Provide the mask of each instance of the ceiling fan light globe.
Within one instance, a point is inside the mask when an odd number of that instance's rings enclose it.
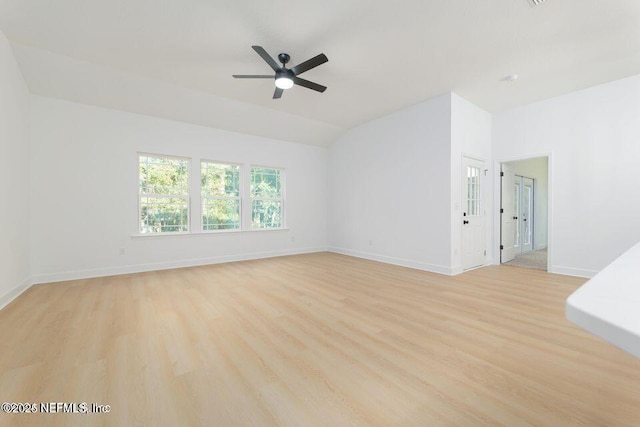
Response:
[[[294,85],[294,84],[293,80],[287,77],[277,77],[275,81],[275,85],[276,87],[284,90],[289,89]]]

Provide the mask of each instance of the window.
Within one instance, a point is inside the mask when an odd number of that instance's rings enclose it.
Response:
[[[195,158],[195,159],[143,153],[138,153],[138,233],[142,235],[200,232],[216,232],[250,230],[268,230],[283,229],[285,225],[285,170],[277,167],[254,166]],[[191,177],[190,168],[195,164],[195,174]],[[191,209],[192,200],[196,209]]]
[[[470,216],[479,216],[481,207],[480,206],[480,168],[471,166],[467,166],[467,214]]]
[[[183,232],[189,231],[189,161],[185,159],[141,154],[139,158],[139,209],[140,233],[160,233]]]
[[[253,229],[266,229],[283,228],[283,209],[284,205],[283,190],[283,170],[274,168],[256,167],[252,167],[250,179],[251,215],[251,223]]]
[[[240,165],[216,163],[205,161],[201,161],[201,168],[202,223],[202,230],[206,231],[240,229],[241,219],[240,176]]]

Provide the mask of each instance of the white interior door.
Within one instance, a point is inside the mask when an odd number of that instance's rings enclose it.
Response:
[[[514,259],[516,250],[516,240],[518,231],[517,222],[517,217],[516,202],[520,198],[515,196],[518,191],[516,185],[514,172],[503,164],[501,167],[501,263],[505,263]]]
[[[521,181],[521,200],[519,213],[520,223],[520,249],[522,253],[528,252],[532,250],[533,236],[533,219],[534,183],[533,179],[529,178],[523,177]]]
[[[480,266],[485,264],[486,251],[485,236],[485,219],[486,213],[484,205],[483,176],[484,162],[466,157],[463,157],[462,178],[463,210],[462,223],[462,261],[463,269],[467,269]]]

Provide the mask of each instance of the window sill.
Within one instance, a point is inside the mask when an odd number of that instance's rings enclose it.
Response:
[[[156,233],[134,234],[130,236],[133,238],[155,238],[160,237],[164,238],[169,237],[194,237],[208,235],[240,234],[249,233],[269,232],[288,231],[291,229],[287,228],[274,228],[272,229],[262,229],[240,230],[231,230],[209,231],[189,232],[167,233]]]

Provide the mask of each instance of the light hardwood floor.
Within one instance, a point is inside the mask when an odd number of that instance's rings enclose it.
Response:
[[[558,426],[577,425],[640,426],[640,361],[571,325],[564,317],[565,298],[585,280],[506,266],[485,267],[453,278],[329,253],[314,254],[41,285],[32,288],[0,312],[0,400],[19,402],[93,402],[111,405],[111,413],[81,415],[47,414],[0,415],[0,425],[37,425],[270,426],[350,425],[419,426],[455,425]]]

